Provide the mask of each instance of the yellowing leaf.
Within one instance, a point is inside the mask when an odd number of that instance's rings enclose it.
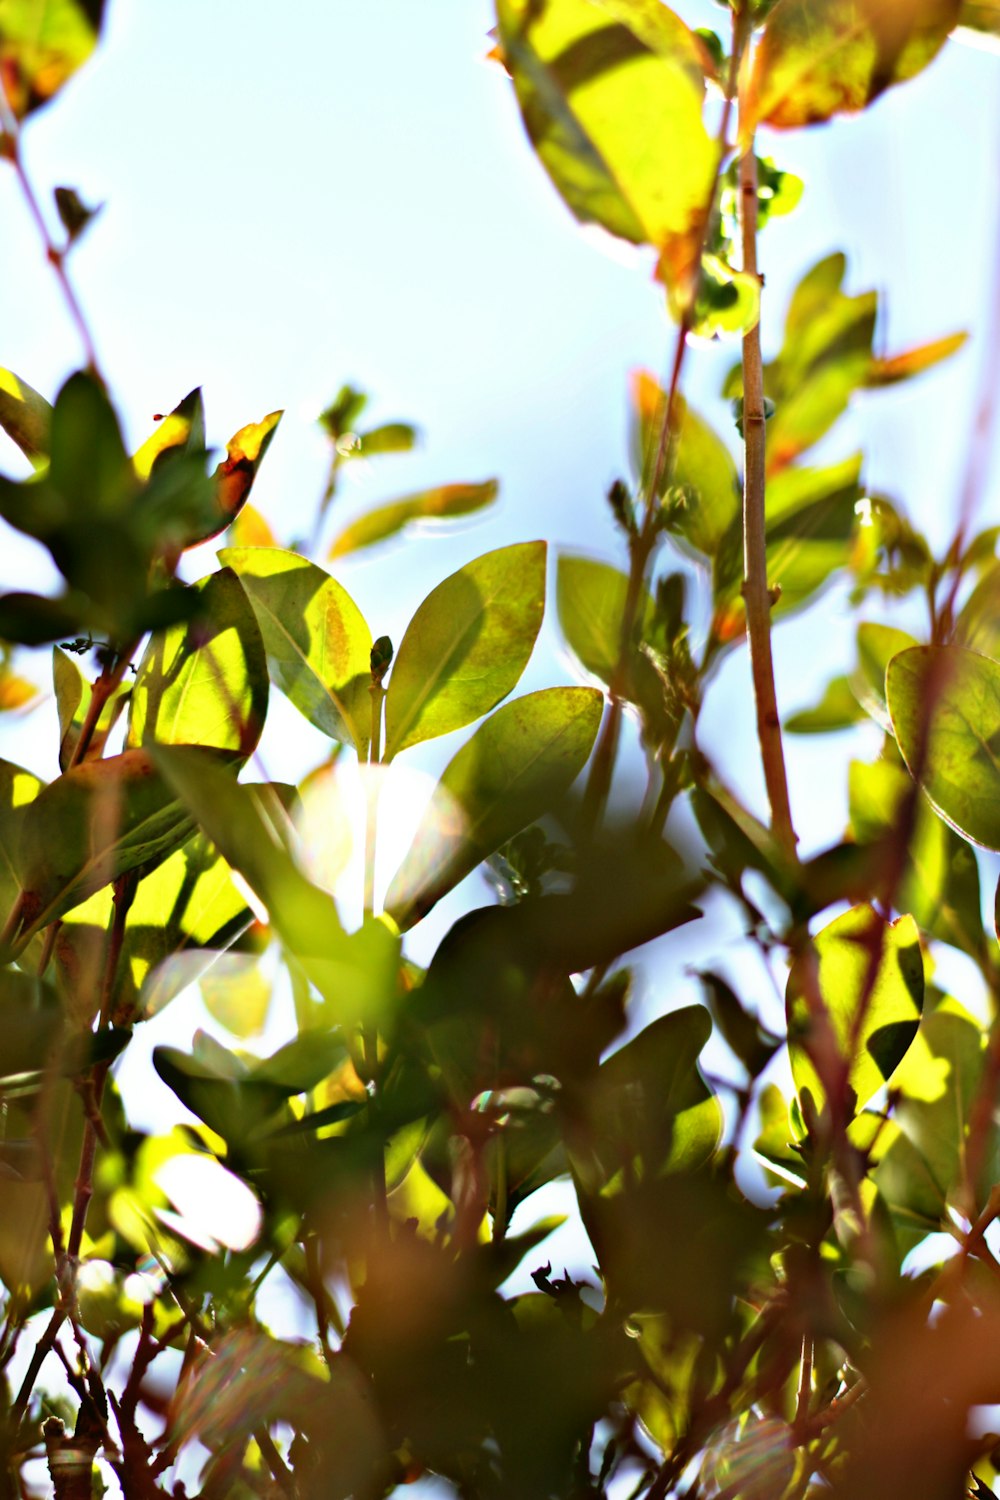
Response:
[[[663,254],[664,279],[685,296],[691,291],[716,168],[716,153],[701,117],[705,81],[703,48],[682,20],[655,0],[498,0],[499,37],[505,62],[514,83],[528,135],[550,177],[575,216],[584,223],[594,222],[632,243],[655,245]]]
[[[963,347],[969,338],[967,332],[957,332],[899,354],[885,358],[873,358],[866,383],[870,387],[888,386],[915,377],[946,359]]]
[[[415,522],[440,521],[473,513],[491,504],[498,494],[499,486],[496,480],[467,484],[457,483],[435,487],[376,508],[359,517],[341,532],[332,545],[328,555],[331,560],[344,555],[376,544],[398,533]]]
[[[846,1081],[854,1091],[858,1109],[891,1077],[916,1035],[923,1005],[924,970],[917,926],[910,915],[888,924],[871,906],[859,905],[835,918],[815,936],[809,949],[792,962],[786,995],[790,1061],[798,1094],[809,1091],[818,1110],[826,1099],[817,1061],[827,1079],[831,1068],[847,1063]],[[874,962],[874,983],[867,982]]]
[[[18,118],[22,118],[50,100],[79,67],[88,59],[95,46],[103,18],[104,0],[0,0],[0,74],[8,104]]]
[[[153,634],[138,668],[131,694],[127,748],[155,743],[196,744],[249,756],[261,737],[268,701],[268,680],[264,645],[252,605],[235,573],[227,567],[195,584],[201,607],[194,619]]]
[[[277,548],[226,548],[219,552],[220,561],[238,574],[257,616],[273,681],[311,723],[333,739],[352,741],[362,759],[367,753],[370,734],[371,632],[349,593],[329,574],[297,553]]]
[[[835,114],[861,111],[888,87],[915,76],[935,57],[959,17],[961,0],[779,0],[770,13],[755,58],[741,109],[741,138],[748,143],[758,122],[785,129],[825,121]]]

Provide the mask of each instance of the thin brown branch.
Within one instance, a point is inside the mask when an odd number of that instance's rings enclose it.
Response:
[[[745,453],[744,484],[744,580],[743,591],[760,752],[771,813],[771,826],[776,838],[788,855],[795,857],[796,839],[792,822],[780,720],[777,705],[771,643],[771,598],[767,574],[765,493],[766,477],[766,424],[759,320],[743,339],[743,418]],[[752,141],[741,158],[739,202],[744,272],[759,279],[757,256],[757,169]]]

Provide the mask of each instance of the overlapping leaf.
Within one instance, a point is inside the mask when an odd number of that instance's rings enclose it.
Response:
[[[924,971],[918,929],[911,915],[887,924],[871,906],[859,905],[836,918],[815,935],[810,948],[793,960],[786,993],[789,1050],[795,1086],[800,1097],[808,1090],[818,1110],[827,1098],[824,1083],[845,1063],[847,1081],[861,1107],[891,1077],[916,1036],[924,999]]]
[[[195,744],[236,753],[245,760],[258,743],[267,711],[268,680],[264,646],[253,608],[235,573],[226,567],[195,584],[199,606],[196,618],[152,637],[142,658],[131,693],[126,748],[154,744]]]
[[[371,633],[361,613],[345,589],[326,572],[298,554],[281,548],[225,548],[218,554],[222,563],[237,573],[256,613],[273,681],[308,720],[331,738],[353,742],[361,759],[368,753],[371,718]]]

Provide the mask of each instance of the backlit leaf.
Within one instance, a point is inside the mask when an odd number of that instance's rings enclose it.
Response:
[[[233,522],[246,502],[260,466],[283,414],[281,410],[270,413],[258,422],[243,426],[227,443],[227,457],[218,464],[213,477],[215,485],[215,513],[210,520],[188,539],[186,546],[193,546],[217,535]]]
[[[961,7],[960,26],[1000,37],[1000,0],[965,0]]]
[[[58,778],[36,796],[23,817],[16,867],[24,893],[20,943],[129,869],[161,859],[192,835],[192,822],[166,783],[159,777],[146,750],[133,749],[108,759],[84,762]]]
[[[53,650],[53,682],[60,727],[59,765],[62,771],[67,770],[75,754],[91,698],[91,687],[74,659],[57,646]],[[101,758],[108,737],[129,700],[130,685],[127,675],[104,704],[93,731],[85,759]]]
[[[672,465],[663,472],[660,494],[669,486],[668,529],[681,537],[702,554],[710,557],[741,511],[740,483],[735,463],[727,447],[711,426],[678,395],[674,404],[674,431],[672,435]],[[651,485],[664,415],[665,395],[655,377],[640,369],[632,377],[633,430],[632,435],[633,456],[645,490]]]
[[[439,584],[418,607],[399,646],[385,699],[385,758],[387,762],[405,747],[463,727],[491,709],[515,687],[531,654],[544,612],[546,544],[540,541],[506,547],[477,558]]]
[[[864,710],[858,702],[846,677],[838,675],[828,683],[819,701],[813,707],[798,710],[785,721],[785,730],[795,734],[826,733],[846,729],[865,718]]]
[[[7,921],[20,894],[21,886],[18,871],[17,854],[20,844],[23,821],[28,808],[43,786],[43,782],[31,772],[6,760],[0,760],[0,926]]]
[[[153,635],[139,664],[131,695],[126,748],[153,744],[194,744],[235,752],[246,759],[258,743],[267,711],[268,681],[264,646],[253,608],[235,573],[227,567],[195,584],[200,609],[194,619]]]
[[[703,225],[715,174],[715,149],[703,123],[704,61],[700,43],[679,18],[663,5],[645,0],[498,0],[499,37],[529,136],[545,168],[574,215],[584,223],[595,222],[626,240],[654,245],[663,252],[663,278],[685,298],[693,288]]]
[[[238,574],[256,614],[267,655],[272,680],[308,720],[331,738],[353,742],[361,759],[367,754],[371,720],[371,632],[352,598],[334,578],[299,554],[276,548],[227,548],[219,552],[220,561]]]
[[[873,358],[866,383],[872,387],[889,386],[914,377],[933,367],[961,349],[968,340],[967,332],[958,332],[906,351],[901,354],[884,358]]]
[[[408,853],[393,880],[386,899],[386,909],[404,931],[420,918],[453,886],[509,838],[550,809],[554,801],[567,790],[586,763],[600,724],[603,699],[599,691],[582,688],[554,688],[522,697],[499,708],[458,752],[445,770]]]
[[[741,135],[748,142],[758,122],[785,128],[825,121],[835,114],[862,110],[888,87],[913,77],[932,61],[960,16],[961,0],[779,0],[770,13],[754,62],[741,115]]]
[[[858,626],[857,637],[858,664],[849,677],[850,687],[859,705],[888,733],[892,732],[886,698],[885,680],[887,666],[894,656],[918,643],[906,632],[884,624],[864,622]]]
[[[788,979],[786,1002],[790,1060],[798,1096],[809,1090],[817,1109],[822,1107],[826,1095],[813,1057],[827,1070],[847,1062],[847,1082],[854,1091],[859,1109],[892,1075],[916,1036],[924,998],[924,969],[917,925],[910,915],[887,924],[869,905],[857,905],[828,924],[813,938],[810,948],[794,959]]]
[[[12,371],[0,367],[0,426],[28,458],[36,469],[43,466],[48,456],[52,407],[48,401]]]
[[[452,484],[435,487],[376,508],[362,515],[344,529],[335,540],[328,555],[332,559],[372,546],[400,532],[415,522],[436,522],[473,513],[491,504],[498,494],[498,481],[491,480],[476,484]]]
[[[0,0],[0,72],[8,104],[18,118],[24,117],[53,98],[68,80],[88,59],[96,45],[103,18],[104,0]]]
[[[886,673],[887,700],[894,734],[911,774],[918,778],[932,805],[959,833],[988,848],[1000,851],[1000,766],[997,751],[1000,740],[1000,664],[959,646],[926,647],[909,648],[892,659]]]
[[[619,570],[596,559],[569,553],[560,553],[557,565],[557,606],[560,626],[574,654],[587,672],[609,687],[615,674],[621,650],[622,618],[628,587],[627,577]],[[648,593],[644,591],[637,634],[650,624],[653,613],[653,603]]]

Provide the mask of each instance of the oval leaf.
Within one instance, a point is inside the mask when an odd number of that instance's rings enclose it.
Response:
[[[800,1097],[808,1089],[818,1110],[823,1107],[825,1092],[811,1057],[825,1052],[831,1037],[842,1059],[848,1061],[848,1082],[856,1096],[856,1107],[860,1109],[891,1076],[916,1036],[923,1004],[924,970],[917,925],[910,915],[887,924],[871,906],[859,905],[837,917],[813,938],[810,950],[793,961],[785,994],[790,1058],[796,1089]],[[874,952],[880,953],[873,986],[866,983]]]
[[[52,408],[49,402],[12,371],[0,367],[0,426],[33,464],[35,468],[43,467],[48,455]]]
[[[511,546],[483,555],[446,579],[420,605],[406,631],[397,654],[386,696],[386,762],[405,747],[463,727],[490,710],[514,688],[530,657],[544,612],[546,543],[539,541]]]
[[[886,695],[894,734],[911,774],[918,778],[933,807],[960,833],[989,849],[1000,851],[1000,663],[958,646],[914,647],[894,657],[886,670]]]
[[[600,725],[603,697],[596,689],[556,688],[527,695],[501,707],[478,730],[447,766],[407,855],[392,882],[386,899],[386,909],[403,931],[413,925],[453,886],[513,835],[540,817],[571,784],[586,763]]]
[[[325,571],[298,554],[280,548],[223,548],[218,558],[238,574],[256,614],[267,655],[271,678],[311,724],[333,739],[352,741],[362,759],[367,753],[370,735],[371,631],[350,595]]]
[[[962,0],[778,0],[771,13],[757,52],[741,115],[741,136],[748,142],[758,121],[785,129],[823,121],[838,113],[861,111],[887,88],[919,73],[937,54],[959,17]]]
[[[372,510],[358,518],[340,533],[331,547],[328,555],[331,560],[376,544],[400,532],[413,523],[421,521],[439,521],[471,514],[493,503],[500,487],[495,479],[480,483],[443,485],[408,496]]]
[[[194,619],[153,635],[142,658],[132,690],[126,749],[151,744],[194,744],[238,753],[245,760],[259,742],[267,710],[268,680],[264,645],[253,608],[235,573],[227,567],[194,585],[201,605]]]
[[[630,242],[661,247],[665,279],[689,292],[716,167],[716,152],[702,119],[706,59],[697,38],[667,6],[644,0],[499,0],[497,11],[503,59],[512,77],[528,135],[553,183],[578,221],[597,224]]]

